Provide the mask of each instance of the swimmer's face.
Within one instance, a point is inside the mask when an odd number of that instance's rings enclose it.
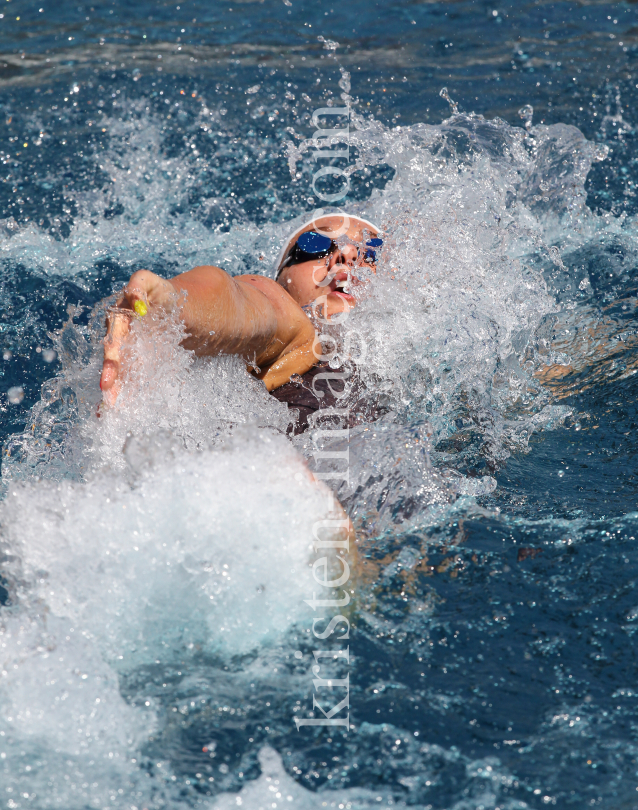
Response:
[[[326,311],[325,317],[344,312],[356,304],[356,299],[348,291],[349,287],[361,282],[356,275],[358,266],[370,267],[360,256],[357,247],[352,244],[347,244],[320,258],[316,258],[287,267],[283,270],[278,279],[278,283],[282,285],[299,305],[303,307],[315,301],[325,305]],[[313,226],[327,236],[344,234],[343,227],[344,219],[340,216],[318,218]],[[351,216],[349,226],[345,234],[353,242],[364,242],[364,228],[369,238],[377,237],[376,232],[370,232],[370,227]]]

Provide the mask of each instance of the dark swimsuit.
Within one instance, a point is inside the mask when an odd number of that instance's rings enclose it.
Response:
[[[303,375],[293,375],[291,381],[270,392],[273,397],[288,404],[290,410],[297,410],[297,415],[288,431],[289,434],[297,435],[307,430],[311,426],[312,417],[317,411],[332,407],[349,410],[347,421],[349,428],[363,421],[373,421],[381,415],[376,406],[365,406],[361,397],[361,387],[356,378],[353,383],[352,378],[343,380],[343,368],[331,369],[327,364],[323,363],[315,366]],[[344,384],[351,389],[344,398]]]

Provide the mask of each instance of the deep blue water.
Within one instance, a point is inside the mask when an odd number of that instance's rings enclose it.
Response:
[[[310,704],[310,691],[264,681],[255,692],[234,691],[227,672],[247,672],[253,658],[192,659],[183,674],[174,663],[119,672],[118,689],[130,705],[153,699],[159,727],[139,744],[141,769],[160,785],[159,761],[174,775],[185,807],[223,790],[237,791],[259,775],[257,753],[266,742],[280,753],[288,775],[325,800],[348,788],[367,787],[390,801],[426,808],[638,808],[638,543],[637,472],[638,380],[631,372],[636,350],[637,199],[638,10],[635,3],[460,2],[228,2],[52,4],[7,0],[0,23],[0,352],[0,425],[3,441],[28,429],[43,383],[61,372],[60,358],[47,362],[54,338],[75,306],[75,324],[86,327],[93,305],[122,286],[133,270],[145,267],[170,276],[206,259],[236,273],[260,268],[256,250],[273,251],[272,227],[314,207],[305,182],[292,183],[284,148],[290,129],[310,138],[312,110],[339,99],[340,66],[350,72],[356,112],[394,129],[422,123],[438,125],[451,114],[440,88],[445,86],[462,111],[523,127],[519,109],[532,104],[534,125],[572,124],[592,143],[609,147],[607,160],[594,163],[585,180],[586,206],[599,218],[590,238],[570,247],[569,224],[558,220],[549,243],[559,245],[564,266],[553,265],[542,250],[527,252],[527,263],[544,279],[559,316],[595,329],[588,364],[568,377],[551,401],[565,410],[561,419],[532,433],[527,451],[512,444],[505,454],[492,452],[496,427],[518,409],[535,412],[535,400],[504,406],[487,392],[449,404],[454,416],[432,454],[433,463],[476,480],[490,474],[498,486],[436,521],[369,531],[363,549],[373,575],[350,644],[353,657],[351,712],[356,729],[347,735],[295,730],[291,717],[295,700]],[[7,807],[101,806],[54,788],[47,796],[47,759],[40,762],[30,800],[3,791],[30,780],[5,771],[0,800]],[[383,161],[356,169],[349,200],[364,207],[390,189],[396,170]],[[110,807],[177,806],[176,794],[153,788],[141,800],[124,784]],[[62,435],[81,412],[71,386],[59,400],[56,433]],[[200,750],[213,739],[227,766],[213,783],[206,776],[214,768]],[[554,327],[549,315],[517,351],[519,356]],[[415,405],[405,424],[417,432],[433,412]],[[219,720],[217,704],[234,707],[242,721]],[[362,493],[346,503],[365,524]],[[5,392],[22,385],[24,401],[11,405]],[[196,694],[200,702],[184,714],[173,709]],[[408,548],[419,564],[392,564]],[[591,282],[580,297],[577,286],[583,271]],[[335,56],[318,37],[339,42]],[[72,345],[68,357],[82,357],[82,346]],[[422,618],[409,607],[428,604]]]

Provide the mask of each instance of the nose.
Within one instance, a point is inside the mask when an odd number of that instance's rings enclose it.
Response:
[[[358,257],[358,253],[357,248],[353,245],[344,245],[341,249],[335,250],[330,259],[329,269],[331,270],[340,265],[346,265],[351,268],[355,266],[356,261]]]

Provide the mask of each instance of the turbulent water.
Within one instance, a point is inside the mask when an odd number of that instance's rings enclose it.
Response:
[[[636,11],[633,5],[524,3],[502,7],[470,2],[350,5],[245,2],[213,9],[202,3],[42,7],[8,0],[0,18],[0,213],[2,497],[0,504],[0,805],[7,808],[361,808],[412,807],[453,810],[638,806],[637,532],[636,487],[636,269],[638,257],[634,130]],[[134,270],[146,267],[168,278],[201,263],[268,276],[286,235],[315,209],[312,112],[349,106],[348,208],[378,224],[384,233],[377,271],[355,289],[358,305],[344,324],[331,327],[335,369],[357,365],[359,408],[379,418],[353,426],[348,438],[286,437],[290,414],[233,358],[197,359],[179,346],[184,331],[178,320],[153,315],[136,321],[128,350],[129,376],[114,409],[97,408],[105,309]],[[294,718],[312,718],[317,639],[312,636],[313,526],[328,515],[326,489],[313,484],[305,465],[324,472],[317,450],[348,455],[349,479],[332,483],[358,534],[349,607],[349,661],[334,660],[329,677],[350,679],[349,728],[295,727]]]

